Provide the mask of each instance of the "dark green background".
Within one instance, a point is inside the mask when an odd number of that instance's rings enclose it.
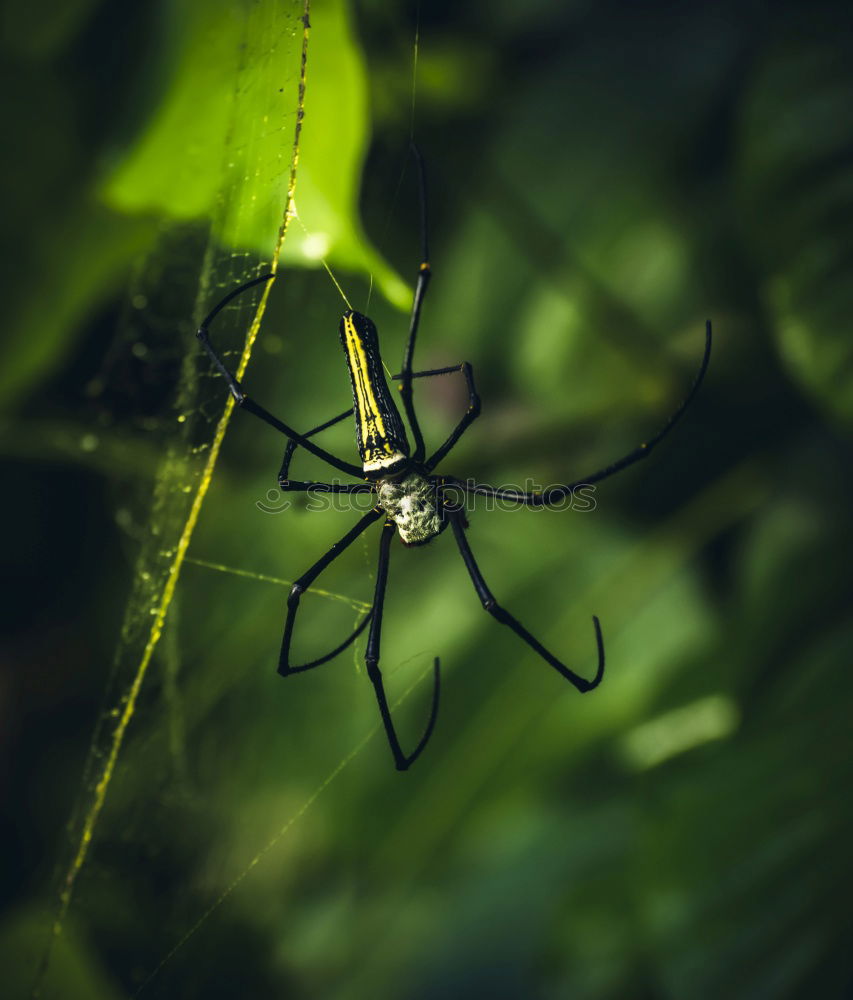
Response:
[[[314,673],[284,681],[275,675],[286,588],[186,564],[45,983],[45,997],[128,997],[293,816],[297,820],[141,992],[141,997],[502,998],[837,998],[853,996],[851,958],[851,428],[853,424],[853,17],[844,3],[422,2],[415,134],[428,162],[433,280],[421,330],[419,366],[473,362],[484,410],[445,468],[504,485],[577,479],[653,434],[685,392],[701,355],[704,318],[714,319],[716,342],[707,383],[681,425],[649,461],[598,487],[594,513],[473,510],[469,538],[492,589],[530,629],[582,674],[594,669],[593,612],[602,618],[609,668],[602,688],[583,698],[481,609],[449,536],[422,551],[393,547],[382,662],[396,698],[441,654],[445,689],[434,740],[412,771],[400,776],[377,732],[313,802],[314,793],[378,722],[369,682],[351,651]],[[103,193],[182,80],[175,56],[203,4],[65,2],[5,6],[2,449],[5,570],[2,697],[2,965],[10,996],[25,996],[47,934],[59,871],[75,845],[71,816],[96,719],[118,702],[134,659],[112,661],[124,620],[131,648],[148,625],[138,553],[157,553],[156,532],[173,532],[181,517],[151,500],[161,458],[206,441],[225,401],[221,384],[203,377],[189,411],[172,405],[198,354],[192,332],[200,275],[213,280],[207,304],[262,262],[250,253],[205,273],[206,219],[118,210]],[[398,186],[409,134],[414,9],[378,1],[341,9],[353,32],[320,55],[331,5],[315,5],[304,129],[325,145],[325,165],[360,194],[363,237],[329,257],[354,306],[363,309],[377,250],[406,281],[418,265],[416,194],[410,170]],[[274,484],[283,440],[247,415],[235,414],[189,557],[291,581],[355,520],[353,513],[292,510],[268,516],[254,506]],[[283,265],[246,378],[260,400],[302,429],[345,408],[350,394],[335,327],[343,304],[325,272]],[[325,119],[311,93],[335,96],[337,55],[354,60],[368,85],[369,114],[341,125]],[[320,653],[354,622],[345,603],[304,598],[298,649]],[[370,597],[377,537],[372,533],[321,580],[323,588],[359,601]],[[416,386],[429,439],[445,434],[466,403],[451,377]],[[375,287],[370,302],[390,369],[400,361],[406,319]],[[406,744],[414,743],[428,708],[424,679],[395,713]],[[305,168],[343,231],[359,234],[355,207]],[[354,457],[349,426],[323,442]],[[220,334],[238,344],[249,312]],[[293,472],[324,474],[302,455]],[[225,31],[217,42],[230,53],[240,42]],[[175,418],[191,411],[189,441]],[[289,159],[292,116],[280,140]]]

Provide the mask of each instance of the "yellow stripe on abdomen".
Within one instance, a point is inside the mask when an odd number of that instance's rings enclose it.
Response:
[[[407,453],[400,447],[406,443],[399,440],[402,434],[402,425],[384,381],[378,357],[370,358],[351,314],[344,316],[342,321],[343,345],[346,352],[351,375],[357,431],[359,438],[359,447],[365,471],[376,471],[397,463],[407,457]],[[383,379],[381,387],[376,386],[378,377]],[[388,418],[396,426],[388,427]],[[384,399],[379,396],[384,391]]]

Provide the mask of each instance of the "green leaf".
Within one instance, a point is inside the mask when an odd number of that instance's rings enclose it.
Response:
[[[172,83],[137,143],[104,185],[102,196],[108,205],[126,214],[155,213],[173,220],[203,219],[211,216],[223,189],[230,190],[230,209],[218,222],[215,234],[221,245],[270,257],[282,222],[279,205],[285,200],[295,125],[295,89],[297,82],[290,62],[276,63],[277,50],[263,51],[259,46],[267,33],[252,22],[292,20],[291,33],[303,31],[294,4],[266,4],[248,11],[224,0],[203,4],[186,0],[170,9],[175,63]],[[304,122],[300,145],[296,201],[302,225],[293,225],[284,251],[286,261],[316,267],[322,258],[353,271],[373,275],[388,298],[403,307],[409,295],[405,285],[369,245],[356,219],[360,169],[369,135],[365,63],[354,42],[344,3],[334,0],[312,12]],[[241,72],[241,116],[229,127],[237,71]],[[235,45],[234,38],[254,39]]]

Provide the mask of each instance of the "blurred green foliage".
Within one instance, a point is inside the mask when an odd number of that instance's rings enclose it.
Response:
[[[353,512],[283,506],[272,490],[284,441],[250,416],[235,414],[45,982],[44,997],[280,997],[735,998],[842,997],[850,995],[851,679],[851,352],[852,14],[843,3],[422,4],[414,133],[428,161],[433,272],[418,349],[419,367],[473,362],[485,410],[445,466],[455,474],[508,485],[573,480],[637,445],[678,403],[700,358],[704,317],[715,320],[716,348],[707,384],[674,436],[646,463],[598,487],[594,513],[473,510],[469,538],[493,591],[548,646],[584,674],[595,661],[590,614],[600,615],[609,659],[605,684],[583,699],[482,611],[451,540],[392,553],[382,657],[403,738],[413,744],[426,715],[429,663],[439,653],[445,681],[437,730],[423,758],[405,776],[394,772],[357,648],[315,672],[283,681],[275,675],[287,583],[353,524]],[[4,895],[0,943],[6,994],[26,997],[45,944],[57,887],[140,651],[225,398],[199,355],[192,325],[226,290],[271,262],[286,194],[297,110],[302,7],[288,2],[89,3],[6,10],[4,228],[2,380],[6,589],[2,712]],[[415,17],[409,6],[327,0],[312,7],[297,208],[245,382],[259,401],[304,429],[347,407],[349,389],[335,329],[343,303],[316,256],[325,254],[353,305],[373,315],[392,371],[404,345],[406,289],[418,266],[417,194],[407,162]],[[372,592],[376,538],[370,533],[317,582],[344,601],[308,594],[299,621],[299,652],[319,653],[347,630]],[[465,407],[464,388],[453,378],[419,383],[415,394],[429,440],[440,439]],[[238,352],[253,314],[245,302],[222,316],[215,337]],[[346,423],[322,436],[330,450],[355,455]],[[293,472],[324,479],[323,465],[300,453]]]

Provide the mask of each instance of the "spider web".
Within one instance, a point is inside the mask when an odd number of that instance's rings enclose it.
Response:
[[[127,172],[115,178],[107,197],[126,208],[158,208],[181,221],[163,226],[155,250],[135,274],[129,300],[137,314],[126,317],[126,337],[139,337],[140,324],[174,338],[177,317],[192,315],[196,323],[228,289],[264,271],[275,272],[287,232],[296,181],[304,101],[309,31],[309,1],[284,0],[269,4],[189,6],[182,14],[199,18],[191,32],[199,43],[183,57],[196,89],[168,102]],[[81,872],[88,860],[129,727],[135,715],[155,650],[161,644],[165,699],[175,709],[178,652],[173,609],[178,578],[207,493],[233,407],[232,399],[210,391],[211,380],[198,359],[196,340],[183,337],[188,350],[180,366],[173,427],[163,440],[165,452],[156,470],[146,532],[141,530],[135,571],[101,713],[90,746],[80,794],[67,831],[68,859],[61,865],[54,921],[37,973],[33,994],[40,993]],[[269,284],[257,295],[244,297],[223,315],[218,331],[240,376],[249,360],[269,293]],[[197,183],[188,187],[175,177],[158,186],[163,174],[151,170],[164,144],[173,141],[182,134],[184,165]],[[179,711],[169,711],[169,743],[179,771],[185,769],[183,728]],[[219,151],[209,132],[212,115],[217,118],[222,142]],[[209,207],[211,222],[205,229],[190,220]],[[197,289],[194,303],[187,303],[176,289],[189,286]],[[235,41],[225,52],[215,43],[229,35]],[[174,261],[185,270],[164,269],[163,261]],[[222,18],[233,20],[230,31],[223,31]],[[132,526],[125,510],[118,516]]]

